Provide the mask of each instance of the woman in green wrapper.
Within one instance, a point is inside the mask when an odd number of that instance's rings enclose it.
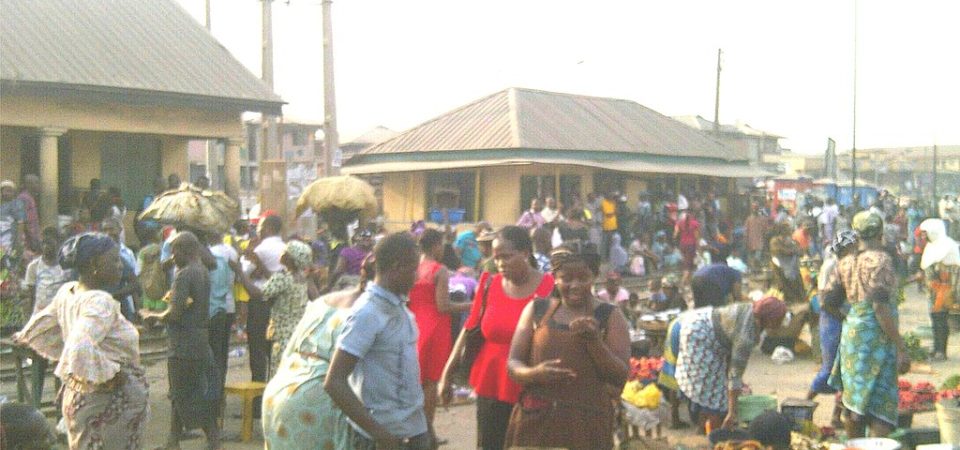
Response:
[[[910,361],[898,329],[898,315],[894,290],[897,285],[892,259],[882,249],[882,218],[866,210],[853,217],[852,227],[861,237],[858,249],[839,260],[825,290],[843,289],[851,307],[843,325],[837,357],[829,382],[832,387],[842,390],[842,401],[848,415],[845,426],[849,438],[864,437],[868,425],[872,436],[885,436],[893,430],[897,423],[898,394],[897,375],[909,371]]]

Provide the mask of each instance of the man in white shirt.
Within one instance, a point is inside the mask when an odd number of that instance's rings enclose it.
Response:
[[[560,212],[558,209],[556,200],[552,197],[547,197],[545,200],[545,207],[540,211],[540,215],[548,226],[553,226],[560,217]]]
[[[249,273],[256,284],[261,285],[275,273],[283,269],[280,261],[285,245],[281,236],[282,230],[282,219],[276,215],[269,215],[260,219],[258,226],[259,243],[249,255],[252,264]],[[270,317],[270,304],[265,301],[251,299],[248,304],[247,325],[249,359],[252,381],[266,382],[268,378],[267,370],[269,366],[271,347],[266,338],[266,331]]]

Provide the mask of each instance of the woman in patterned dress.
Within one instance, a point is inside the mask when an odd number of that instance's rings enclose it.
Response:
[[[882,247],[883,220],[873,212],[865,211],[854,216],[851,227],[861,236],[857,250],[839,260],[824,289],[825,293],[842,288],[851,307],[842,328],[837,357],[829,382],[833,388],[842,390],[842,401],[848,416],[845,425],[848,437],[863,437],[868,424],[873,436],[884,436],[890,433],[897,424],[898,393],[897,374],[909,370],[910,362],[903,340],[899,333],[896,297],[893,290],[897,285],[892,260]]]
[[[270,322],[267,331],[267,339],[272,341],[271,362],[271,375],[276,372],[288,341],[294,329],[303,316],[309,299],[309,283],[307,271],[312,262],[312,251],[309,245],[297,240],[292,240],[287,243],[281,258],[282,270],[272,275],[262,287],[258,288],[242,270],[238,263],[231,262],[232,267],[248,292],[252,301],[267,301],[271,303]]]
[[[717,308],[709,307],[692,310],[680,316],[680,341],[675,372],[675,377],[680,391],[690,402],[691,418],[702,432],[709,421],[711,429],[734,427],[738,421],[736,403],[743,386],[742,380],[752,349],[757,345],[761,331],[779,328],[787,310],[786,304],[773,296],[752,303],[738,303]]]
[[[86,233],[71,238],[61,247],[60,266],[79,271],[79,281],[64,284],[49,305],[35,315],[14,338],[15,342],[29,347],[45,358],[58,361],[54,374],[63,381],[61,410],[67,426],[70,449],[113,449],[136,450],[142,448],[142,436],[148,416],[148,385],[139,361],[139,336],[137,330],[120,312],[120,305],[103,289],[119,282],[121,271],[118,246],[109,236],[99,233]]]
[[[357,288],[328,294],[310,303],[289,339],[290,345],[284,351],[277,373],[269,382],[264,392],[262,424],[266,448],[272,450],[322,449],[327,450],[347,450],[351,448],[350,427],[345,416],[322,388],[341,327],[354,302],[366,288],[366,284],[375,275],[375,259],[371,256],[364,261],[361,271],[361,283]]]

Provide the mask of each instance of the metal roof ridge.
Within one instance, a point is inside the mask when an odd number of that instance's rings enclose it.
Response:
[[[362,151],[360,154],[374,153],[377,148],[385,146],[395,140],[406,137],[411,132],[418,129],[438,121],[458,112],[474,106],[499,95],[509,95],[510,87],[485,96],[435,116],[425,121],[410,127],[394,136],[388,139],[378,143]],[[416,153],[414,152],[405,152],[408,153]]]

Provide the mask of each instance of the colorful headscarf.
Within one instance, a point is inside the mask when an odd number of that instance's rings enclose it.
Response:
[[[883,228],[883,220],[879,215],[869,211],[862,211],[854,216],[851,223],[853,230],[859,233],[860,237],[864,239],[870,239],[878,237],[881,235]]]
[[[830,249],[833,254],[838,255],[842,250],[851,246],[857,243],[859,239],[857,231],[847,230],[845,231],[838,232],[835,238],[831,244]]]
[[[288,255],[298,270],[303,270],[309,267],[312,262],[312,251],[310,246],[298,240],[290,240],[285,247],[284,254]]]
[[[77,235],[70,238],[62,245],[59,255],[59,262],[61,266],[66,269],[79,269],[88,266],[98,256],[116,247],[116,242],[106,234],[89,232]]]
[[[787,312],[787,307],[785,302],[775,297],[767,297],[753,303],[753,312],[754,316],[760,319],[765,323],[781,323]]]

